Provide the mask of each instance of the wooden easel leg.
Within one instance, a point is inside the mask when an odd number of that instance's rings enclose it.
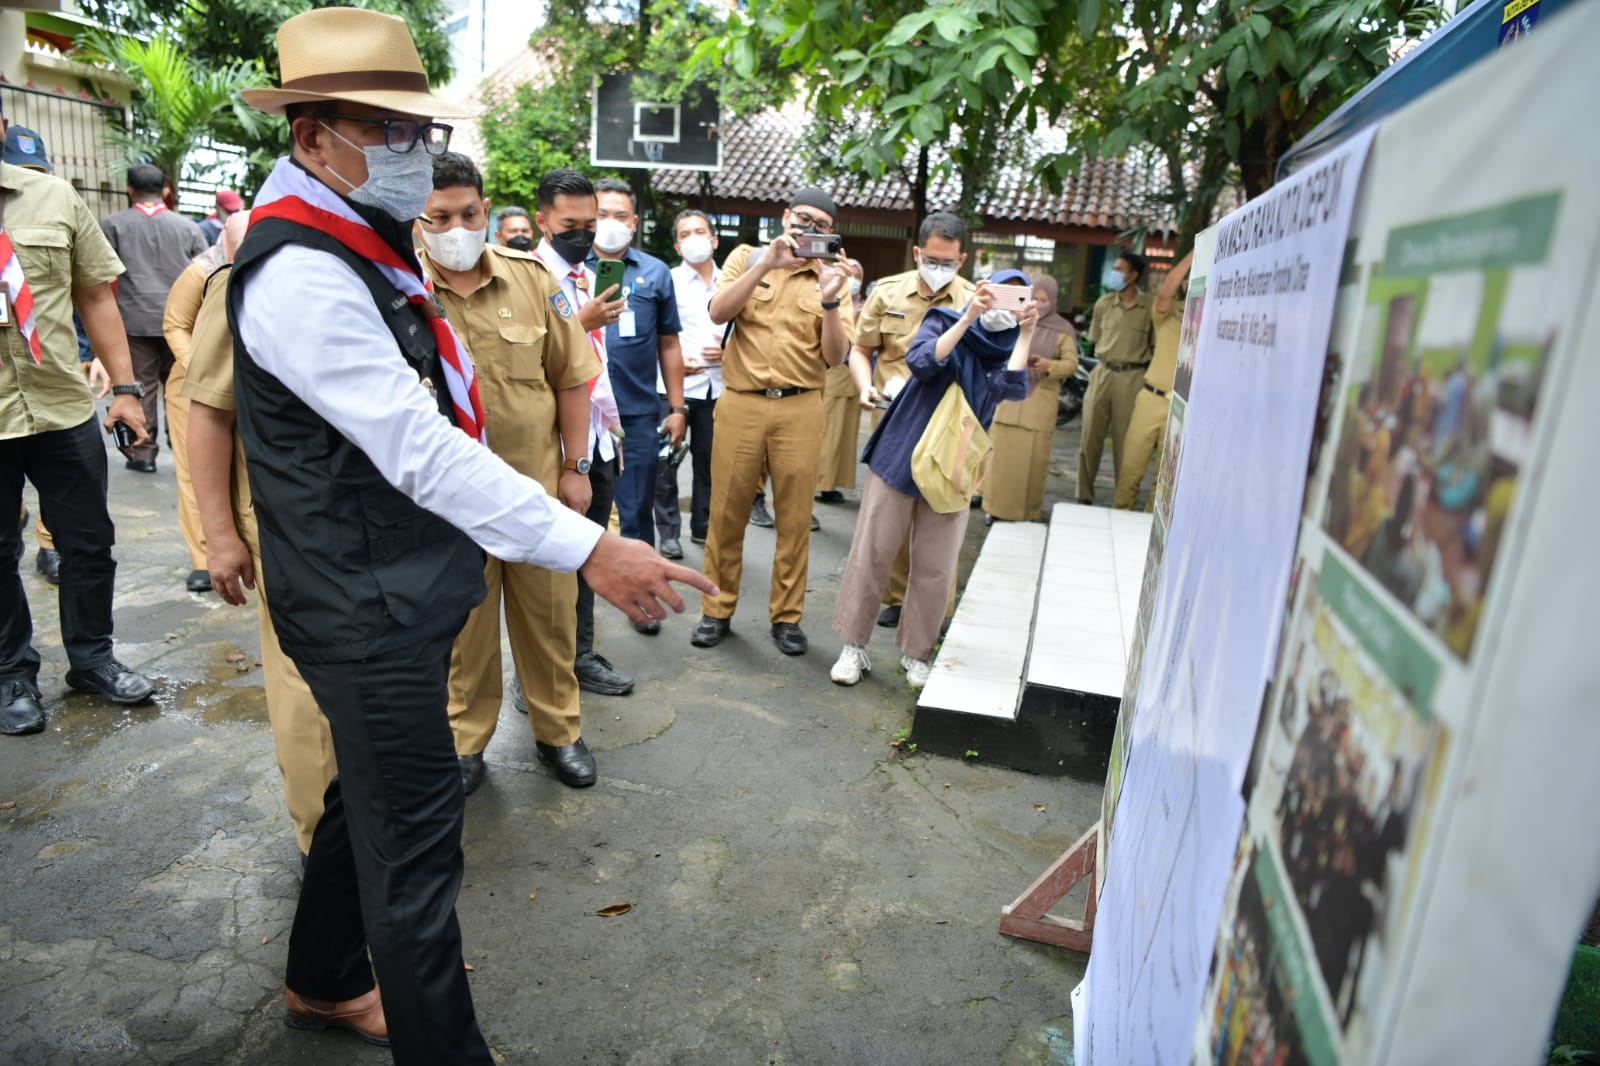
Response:
[[[1098,821],[1015,900],[1003,909],[999,927],[1001,933],[1088,953],[1091,949],[1096,908],[1096,847],[1100,827]],[[1083,919],[1061,919],[1046,913],[1086,877],[1089,881],[1087,901]]]

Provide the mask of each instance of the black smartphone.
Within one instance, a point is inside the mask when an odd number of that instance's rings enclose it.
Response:
[[[125,452],[134,445],[136,438],[136,432],[122,420],[116,420],[112,426],[112,434],[115,445],[118,449]]]
[[[595,282],[594,297],[600,299],[612,285],[618,287],[618,291],[605,299],[608,303],[621,298],[621,287],[624,281],[625,266],[623,260],[598,259],[595,268]]]

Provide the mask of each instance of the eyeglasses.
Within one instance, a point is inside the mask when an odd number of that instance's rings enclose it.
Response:
[[[922,252],[919,262],[923,265],[936,268],[959,269],[960,263],[956,260],[941,260],[930,257]]]
[[[447,151],[453,130],[452,126],[435,122],[420,123],[412,119],[376,119],[329,112],[320,116],[384,127],[385,146],[391,151],[400,154],[407,154],[420,142],[428,155],[438,156]]]
[[[803,227],[813,228],[823,233],[832,233],[834,229],[833,221],[795,209],[791,209],[790,214],[792,218]]]

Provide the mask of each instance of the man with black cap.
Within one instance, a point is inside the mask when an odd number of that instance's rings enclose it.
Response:
[[[31,644],[32,622],[17,566],[22,550],[21,532],[10,517],[19,513],[25,476],[39,491],[42,518],[49,524],[61,554],[58,593],[62,639],[70,664],[66,683],[123,704],[148,702],[153,692],[151,681],[115,660],[113,645],[114,527],[108,512],[105,440],[96,418],[94,399],[80,367],[72,312],[76,309],[115,386],[106,428],[124,421],[140,442],[148,438],[112,284],[124,267],[74,188],[58,177],[13,165],[9,143],[5,162],[0,163],[0,513],[8,517],[0,525],[0,733],[18,735],[40,732],[47,723],[37,682],[41,659]],[[30,159],[41,157],[43,148],[17,137],[17,153]]]
[[[368,1041],[388,1045],[399,1064],[492,1064],[475,1016],[454,908],[462,877],[463,788],[446,710],[450,648],[468,613],[484,597],[483,554],[563,571],[582,570],[592,588],[641,623],[683,606],[669,582],[679,579],[711,593],[715,586],[638,542],[621,540],[563,505],[485,448],[484,412],[470,355],[428,291],[413,249],[412,226],[433,191],[433,157],[446,151],[451,130],[430,117],[451,108],[434,96],[404,20],[377,12],[330,6],[286,20],[277,36],[282,88],[244,91],[247,104],[289,118],[291,157],[279,160],[258,194],[228,285],[228,318],[235,341],[235,399],[275,630],[328,718],[338,767],[312,838],[288,950],[285,998],[287,1024],[303,1029],[347,1028]]]
[[[724,393],[716,409],[712,461],[711,509],[703,571],[722,591],[704,596],[702,619],[691,634],[691,644],[714,647],[729,631],[738,596],[749,502],[758,493],[764,464],[771,476],[777,528],[769,606],[772,638],[785,655],[804,655],[808,642],[801,628],[808,566],[811,507],[824,422],[822,394],[827,367],[839,364],[849,352],[852,318],[848,304],[841,301],[849,276],[842,251],[829,260],[798,257],[796,236],[832,234],[838,211],[832,198],[821,189],[805,188],[796,191],[783,215],[781,231],[764,250],[741,244],[726,260],[709,308],[714,324],[733,323],[723,358]]]

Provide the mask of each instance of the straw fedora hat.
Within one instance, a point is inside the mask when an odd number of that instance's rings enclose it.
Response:
[[[434,96],[406,22],[400,17],[363,9],[333,7],[308,10],[285,21],[277,32],[281,87],[241,91],[244,102],[265,113],[282,114],[288,105],[304,102],[346,101],[422,117],[465,114],[467,109]]]

